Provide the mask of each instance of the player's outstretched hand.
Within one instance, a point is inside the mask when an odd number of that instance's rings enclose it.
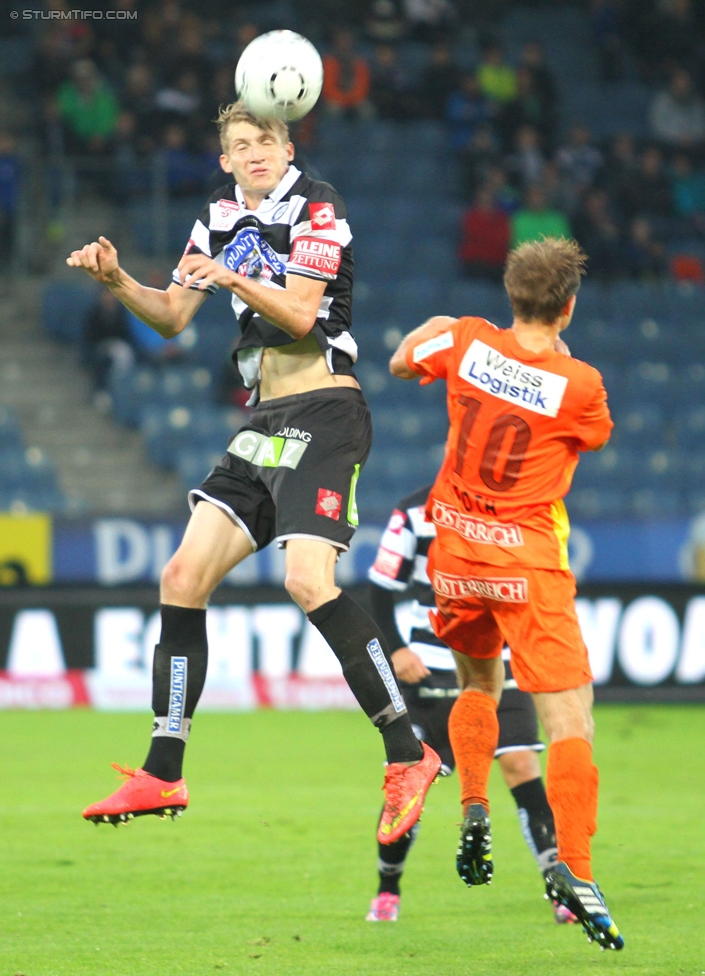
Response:
[[[82,268],[95,280],[106,284],[119,268],[117,251],[110,241],[101,236],[97,241],[85,246],[80,250],[73,251],[71,255],[67,260],[67,265],[71,267]]]
[[[391,656],[392,661],[396,675],[399,679],[409,684],[416,684],[429,675],[430,673],[418,655],[407,647],[402,647],[393,652]]]

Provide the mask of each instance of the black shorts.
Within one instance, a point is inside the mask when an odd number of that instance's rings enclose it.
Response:
[[[361,392],[353,388],[328,388],[262,402],[254,410],[249,420],[231,439],[225,456],[200,486],[188,494],[192,510],[200,500],[207,500],[218,506],[245,531],[255,549],[261,549],[275,538],[282,544],[292,538],[313,538],[328,542],[341,550],[347,549],[358,522],[355,494],[357,479],[370,451],[372,432],[369,410]]]
[[[418,684],[399,683],[416,736],[428,743],[439,755],[448,773],[454,769],[455,764],[448,733],[448,723],[450,712],[459,693],[455,671],[431,670],[431,674]],[[518,689],[511,674],[509,663],[505,661],[505,684],[498,710],[499,730],[499,739],[495,757],[506,753],[528,749],[541,752],[545,747],[538,739],[538,720],[531,695]]]

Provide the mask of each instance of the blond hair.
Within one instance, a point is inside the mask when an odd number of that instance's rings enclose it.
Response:
[[[289,140],[289,130],[285,121],[275,118],[266,118],[256,117],[247,109],[242,101],[238,100],[226,106],[220,107],[218,116],[215,120],[218,130],[223,153],[227,153],[229,147],[227,143],[227,130],[230,125],[244,122],[254,126],[265,132],[272,133],[285,145]]]
[[[575,241],[562,238],[546,237],[540,240],[522,244],[509,253],[504,276],[504,283],[515,316],[523,321],[551,324],[560,316],[568,300],[579,291],[582,276],[585,272],[586,255]]]

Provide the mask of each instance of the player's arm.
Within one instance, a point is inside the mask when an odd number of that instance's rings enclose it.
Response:
[[[166,291],[143,286],[129,275],[119,266],[117,250],[104,236],[97,241],[85,246],[80,250],[73,251],[67,262],[70,267],[81,268],[95,280],[106,285],[121,302],[138,318],[165,338],[172,338],[184,330],[206,297],[207,292],[188,289],[171,284]]]
[[[402,341],[390,360],[390,372],[398,378],[409,380],[416,378],[422,370],[413,370],[408,363],[408,354],[411,349],[445,332],[449,331],[458,320],[449,316],[434,316],[406,336]]]
[[[398,629],[396,621],[394,596],[393,591],[370,582],[371,609],[373,618],[381,629],[391,651],[391,657],[396,675],[400,680],[410,684],[416,684],[430,673],[418,655],[407,646]]]
[[[601,377],[594,394],[579,420],[577,435],[579,443],[579,450],[596,452],[602,450],[609,441],[614,424],[611,418],[607,402],[607,395]]]
[[[237,274],[203,253],[191,253],[183,256],[177,269],[185,289],[203,293],[214,285],[227,289],[240,297],[251,310],[284,331],[294,339],[301,339],[309,333],[315,324],[327,281],[294,274],[286,274],[286,288],[282,290],[266,287],[253,279]]]

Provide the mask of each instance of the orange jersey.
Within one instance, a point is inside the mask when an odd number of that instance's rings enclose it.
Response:
[[[547,569],[568,569],[567,541],[570,527],[562,498],[568,493],[580,451],[595,449],[608,440],[613,426],[607,405],[605,389],[599,372],[585,363],[550,350],[536,353],[521,347],[511,329],[499,329],[482,318],[460,318],[449,330],[410,346],[405,359],[410,369],[426,377],[446,379],[450,428],[444,461],[429,497],[428,516],[435,524],[440,547],[461,558],[501,566],[517,565]]]

